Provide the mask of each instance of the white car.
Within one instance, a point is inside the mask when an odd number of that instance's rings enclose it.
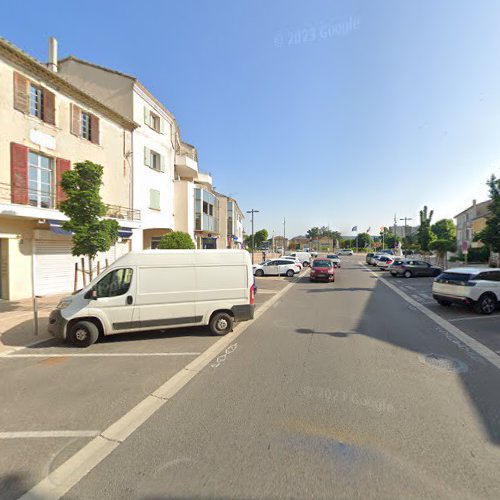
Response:
[[[295,258],[297,258],[302,263],[303,267],[306,267],[310,265],[311,259],[311,253],[307,252],[299,251],[295,251],[297,252],[292,252],[288,255]]]
[[[395,259],[394,256],[385,254],[386,255],[382,255],[375,261],[377,267],[384,270],[388,269],[389,266],[392,265]]]
[[[461,268],[448,269],[435,278],[432,288],[433,297],[441,306],[449,306],[453,304],[471,305],[477,313],[488,314],[493,313],[500,302],[500,268],[481,268],[465,267]]]
[[[296,258],[292,256],[283,256],[285,257],[281,257],[281,259],[289,260],[299,266],[300,270],[302,270],[303,266],[299,259]]]
[[[377,262],[380,257],[385,256],[387,255],[383,253],[375,253],[370,259],[370,265],[375,266],[377,265]]]
[[[341,261],[340,257],[336,254],[327,254],[326,258],[332,261],[337,268],[341,268]]]
[[[346,255],[350,256],[354,255],[354,253],[352,249],[343,249],[338,252],[339,255]]]
[[[300,272],[300,267],[295,263],[285,259],[272,259],[259,264],[253,266],[253,272],[255,276],[274,275],[285,275],[291,277]]]

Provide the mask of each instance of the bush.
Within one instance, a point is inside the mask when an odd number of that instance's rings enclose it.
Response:
[[[488,262],[490,253],[489,249],[486,247],[482,247],[480,248],[470,248],[468,253],[467,260],[470,262]]]
[[[162,237],[158,245],[158,249],[195,249],[194,242],[189,234],[181,231],[175,231],[166,234]]]

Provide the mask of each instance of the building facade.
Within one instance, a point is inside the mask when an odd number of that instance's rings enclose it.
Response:
[[[474,236],[483,229],[484,229],[489,212],[488,210],[491,200],[488,200],[478,204],[474,199],[472,205],[462,212],[455,216],[457,223],[457,245],[460,250],[464,241],[467,243],[468,247],[473,248],[478,248],[484,245],[480,242],[474,242]]]
[[[141,212],[142,231],[133,238],[133,249],[138,250],[156,248],[161,237],[176,228],[175,213],[175,184],[176,167],[198,171],[196,159],[189,158],[181,148],[177,125],[173,116],[135,77],[70,56],[59,62],[59,71],[64,78],[108,105],[137,125],[132,134],[132,152],[133,177],[132,188],[133,203]]]
[[[111,261],[130,249],[130,241],[140,226],[140,212],[134,209],[132,187],[132,135],[136,126],[133,121],[110,108],[61,77],[57,72],[57,44],[52,40],[49,68],[3,39],[0,39],[0,298],[14,300],[32,296],[71,291],[74,286],[76,258],[71,255],[72,237],[60,228],[66,218],[58,209],[58,203],[65,197],[59,184],[62,174],[71,168],[74,163],[87,160],[103,165],[104,169],[101,195],[107,206],[107,216],[118,219],[120,224],[120,239],[103,258]]]
[[[243,237],[243,224],[244,216],[235,199],[231,197],[218,193],[216,193],[219,203],[220,232],[219,237],[219,243],[218,248],[239,249],[243,248],[244,244]]]

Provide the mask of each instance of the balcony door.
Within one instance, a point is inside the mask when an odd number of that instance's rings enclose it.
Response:
[[[28,199],[30,205],[43,208],[53,208],[54,180],[54,163],[53,159],[47,157],[30,151],[29,156],[29,163],[28,167],[29,173],[29,186]]]

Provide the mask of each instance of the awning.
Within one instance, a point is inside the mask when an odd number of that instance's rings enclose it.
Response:
[[[51,220],[46,221],[49,223],[51,231],[57,234],[68,236],[72,236],[72,232],[62,229],[63,221]],[[130,239],[134,231],[130,228],[124,227],[120,227],[118,233],[119,237],[126,239]]]
[[[72,236],[72,232],[64,230],[62,227],[63,221],[50,220],[46,221],[49,223],[51,231],[57,234],[68,236]]]

